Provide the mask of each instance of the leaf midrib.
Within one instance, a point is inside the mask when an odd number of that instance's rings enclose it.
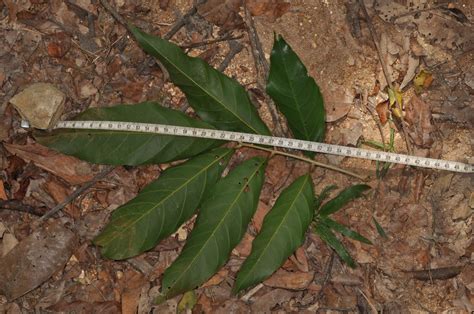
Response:
[[[167,295],[171,291],[176,284],[182,279],[185,274],[191,267],[195,262],[198,256],[200,256],[203,249],[211,239],[213,239],[215,232],[220,228],[222,224],[226,219],[231,211],[230,208],[232,208],[245,190],[246,185],[249,185],[254,178],[260,168],[265,162],[263,159],[260,164],[255,170],[250,177],[246,184],[242,185],[240,191],[233,201],[228,207],[226,214],[222,218],[218,225],[214,229],[208,238],[201,247],[198,252],[188,265],[185,270],[181,271],[181,275],[176,279],[171,287],[166,293]]]
[[[292,212],[291,207],[292,209],[294,205],[299,196],[302,192],[309,177],[306,177],[304,181],[302,182],[301,187],[298,192],[299,193],[295,193],[295,197],[291,203],[290,207],[289,205],[290,210],[287,211],[277,228],[276,228],[269,241],[267,241],[267,245],[263,248],[262,252],[256,261],[247,273],[247,275],[243,278],[246,279],[250,275],[258,264],[273,240],[275,236],[278,232],[283,224],[286,220],[289,213]],[[241,281],[244,282],[246,281]]]
[[[189,179],[187,180],[176,189],[174,190],[167,196],[154,206],[152,207],[141,215],[131,223],[124,229],[114,237],[112,238],[104,244],[101,246],[105,246],[107,245],[114,240],[120,235],[124,233],[128,230],[139,221],[162,204],[179,191],[187,185],[197,177],[201,175],[202,173],[206,171],[222,159],[226,157],[226,155],[230,153],[230,151],[228,151],[217,159],[213,160],[213,162],[198,172],[193,176]]]
[[[256,133],[257,134],[259,134],[259,132],[245,121],[238,115],[232,110],[229,108],[222,102],[213,95],[211,94],[199,84],[184,72],[172,62],[171,62],[169,58],[168,58],[162,54],[156,49],[154,47],[146,37],[141,34],[140,33],[141,36],[148,45],[160,55],[169,63],[179,72],[189,80],[201,89],[206,94],[211,98],[213,99],[223,107],[231,113],[240,121],[250,129]],[[219,77],[219,81],[221,80]]]

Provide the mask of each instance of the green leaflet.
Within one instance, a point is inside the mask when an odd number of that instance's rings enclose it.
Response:
[[[321,219],[321,223],[322,223],[330,229],[334,230],[344,235],[345,236],[361,242],[364,243],[372,245],[372,242],[358,233],[335,221],[327,217],[322,217]]]
[[[119,165],[134,165],[167,162],[191,157],[216,146],[220,143],[214,140],[172,136],[120,131],[88,130],[68,130],[55,130],[51,135],[37,134],[36,138],[39,143],[66,154],[72,155],[81,159],[95,163]],[[134,105],[119,105],[108,108],[98,108],[88,109],[74,120],[104,120],[167,124],[203,128],[212,128],[209,124],[191,118],[178,111],[163,107],[154,102],[145,102]]]
[[[275,102],[279,109],[286,117],[290,128],[296,138],[306,140],[321,142],[324,140],[325,128],[325,112],[322,95],[314,79],[308,75],[306,68],[297,55],[280,35],[276,35],[270,59],[270,70],[266,89],[268,93]],[[309,156],[314,156],[313,152],[304,152]]]
[[[181,254],[165,272],[162,281],[162,294],[169,298],[181,293],[194,289],[203,283],[222,267],[227,260],[231,251],[241,240],[256,209],[261,189],[263,184],[266,159],[259,156],[246,161],[237,167],[226,177],[220,180],[209,193],[209,197],[202,203],[200,212],[193,230],[189,236]]]
[[[320,238],[336,251],[336,253],[340,256],[343,261],[347,263],[350,267],[355,268],[356,264],[348,252],[343,245],[329,228],[325,225],[319,222],[315,227],[314,231],[320,236]]]
[[[109,258],[118,260],[134,256],[152,248],[161,240],[176,231],[180,225],[190,218],[207,192],[218,180],[234,150],[223,148],[218,148],[210,152],[197,156],[178,166],[168,169],[156,180],[143,189],[138,196],[114,211],[108,225],[93,242],[102,247],[102,254]]]
[[[207,64],[201,59],[187,56],[179,47],[170,42],[148,34],[135,27],[131,26],[134,36],[145,51],[159,59],[166,68],[172,81],[185,93],[189,103],[203,120],[213,125],[219,129],[270,135],[269,130],[260,118],[248,95],[245,90],[239,83],[216,70]]]
[[[362,196],[362,193],[370,188],[370,186],[363,184],[354,185],[340,192],[337,196],[326,203],[321,207],[318,213],[321,216],[327,216],[339,210],[345,205],[352,200]]]
[[[303,243],[306,231],[313,217],[313,211],[314,196],[312,180],[309,174],[302,176],[296,180],[287,188],[280,195],[271,211],[265,217],[261,231],[253,241],[251,254],[245,261],[240,270],[233,288],[233,292],[236,293],[267,278],[282,265],[289,256]]]

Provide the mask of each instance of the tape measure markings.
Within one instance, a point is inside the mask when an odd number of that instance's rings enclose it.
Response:
[[[58,129],[85,129],[108,130],[138,132],[191,137],[205,138],[266,145],[277,147],[315,152],[378,161],[395,163],[420,167],[458,172],[469,173],[474,172],[474,165],[451,161],[386,152],[370,150],[352,147],[287,138],[276,137],[247,133],[209,129],[147,123],[112,121],[61,121],[53,128]]]

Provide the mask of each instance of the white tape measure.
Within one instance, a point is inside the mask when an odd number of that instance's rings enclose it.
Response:
[[[61,121],[53,129],[80,129],[109,130],[147,133],[204,138],[256,144],[329,154],[386,162],[408,165],[412,166],[466,173],[474,173],[474,165],[467,164],[459,162],[434,159],[380,151],[376,151],[351,147],[287,138],[269,136],[238,132],[167,125],[146,123],[107,121]],[[26,123],[21,125],[27,127]]]

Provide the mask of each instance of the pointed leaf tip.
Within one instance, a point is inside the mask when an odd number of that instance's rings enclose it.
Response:
[[[252,244],[252,250],[249,256],[245,261],[238,274],[232,291],[234,294],[255,284],[262,281],[268,277],[281,266],[290,255],[303,243],[306,231],[313,217],[313,207],[314,199],[313,186],[311,177],[307,174],[300,177],[295,181],[281,193],[274,206],[264,219],[261,231],[254,240]]]
[[[137,255],[154,247],[161,240],[175,232],[183,223],[191,217],[208,191],[218,180],[233,152],[233,149],[219,148],[191,159],[184,163],[166,170],[161,174],[159,178],[147,186],[133,199],[115,210],[112,215],[109,223],[93,242],[101,247],[102,256],[117,260],[128,258]]]
[[[177,45],[158,37],[148,34],[137,28],[133,28],[132,32],[142,48],[148,53],[156,57],[168,71],[171,81],[179,87],[185,94],[189,103],[202,119],[220,129],[270,135],[270,131],[260,118],[245,89],[235,80],[214,69],[201,59],[187,56]]]
[[[337,196],[321,206],[321,208],[318,213],[321,216],[327,216],[339,210],[349,202],[357,198],[361,197],[366,190],[370,189],[370,186],[363,184],[357,184],[359,185],[354,185],[340,192]]]
[[[220,180],[210,192],[203,203],[195,225],[180,255],[164,273],[162,281],[163,293],[169,298],[179,294],[196,288],[207,280],[222,267],[227,260],[233,248],[240,242],[255,211],[258,203],[260,193],[263,183],[266,160],[261,157],[255,157],[244,162],[231,171],[228,176]]]
[[[325,127],[325,112],[322,95],[314,79],[308,75],[306,68],[297,55],[281,36],[277,34],[270,58],[270,70],[266,89],[271,98],[274,100],[279,109],[286,117],[290,128],[296,138],[306,140],[320,142],[324,141]],[[311,152],[306,152],[311,157],[315,155]]]

